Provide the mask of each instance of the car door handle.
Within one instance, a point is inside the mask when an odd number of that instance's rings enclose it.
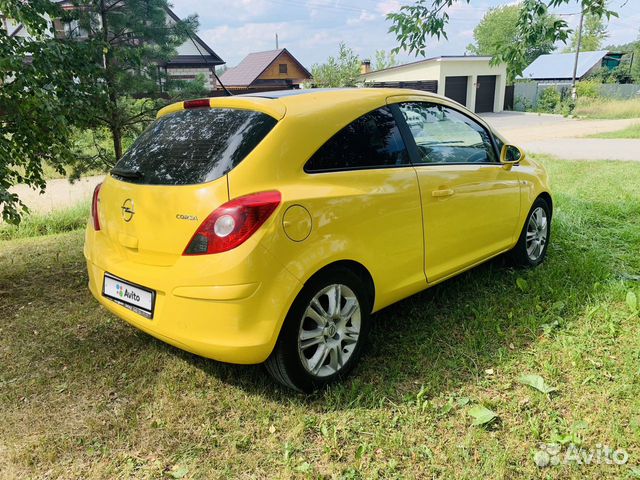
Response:
[[[435,197],[445,197],[453,195],[455,193],[453,189],[442,189],[440,190],[436,190],[432,191],[432,196]]]

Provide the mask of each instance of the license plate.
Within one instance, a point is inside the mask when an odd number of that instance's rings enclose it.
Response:
[[[103,286],[103,296],[118,304],[139,314],[149,319],[153,319],[153,314],[155,303],[155,291],[143,287],[123,280],[105,272]]]

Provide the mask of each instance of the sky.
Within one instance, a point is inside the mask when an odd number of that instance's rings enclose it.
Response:
[[[328,56],[336,56],[339,42],[343,41],[361,57],[375,59],[376,50],[390,50],[396,46],[394,35],[388,33],[390,22],[384,18],[386,14],[397,10],[403,4],[411,3],[411,0],[172,0],[174,11],[181,17],[196,13],[199,17],[200,27],[198,34],[231,67],[237,65],[247,53],[275,49],[275,33],[279,34],[279,48],[285,47],[309,70],[313,64],[325,62]],[[461,0],[449,8],[450,22],[447,28],[448,40],[430,40],[425,56],[431,56],[464,54],[467,45],[473,41],[473,29],[491,7],[516,3],[503,0],[473,0],[469,3]],[[620,14],[619,18],[612,18],[608,26],[609,36],[605,44],[620,44],[630,42],[638,38],[640,26],[640,0],[609,0],[609,7]],[[568,5],[553,11],[560,14],[573,26],[577,26],[579,9],[577,1],[572,0]],[[405,54],[397,56],[401,64],[417,58]]]

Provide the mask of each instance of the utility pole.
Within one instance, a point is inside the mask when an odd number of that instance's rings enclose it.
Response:
[[[278,34],[276,32],[275,36],[276,50],[280,49],[279,48]]]
[[[578,34],[576,50],[573,72],[572,83],[572,98],[575,103],[577,97],[576,86],[577,69],[578,65],[582,34],[584,15],[584,5],[581,1],[581,12],[580,16]]]

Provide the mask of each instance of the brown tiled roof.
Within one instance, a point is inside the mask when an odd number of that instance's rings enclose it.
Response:
[[[297,62],[293,56],[285,49],[267,51],[250,53],[235,67],[224,72],[220,79],[225,86],[238,86],[245,87],[250,86],[281,53],[286,52]],[[298,61],[299,66],[308,73],[304,68]]]
[[[251,53],[244,58],[237,66],[224,72],[221,78],[222,83],[228,86],[249,86],[277,57],[283,50],[282,49],[268,51]]]

